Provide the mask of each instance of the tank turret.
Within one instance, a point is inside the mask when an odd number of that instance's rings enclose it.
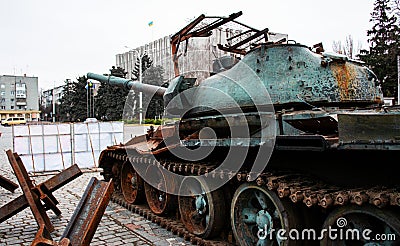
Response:
[[[168,88],[159,87],[140,83],[131,80],[88,73],[88,78],[107,82],[111,85],[119,86],[148,94],[153,94],[164,97],[164,105],[168,105],[171,101],[175,103],[167,107],[170,113],[181,114],[190,110],[185,116],[185,118],[197,115],[214,114],[209,110],[231,110],[235,108],[250,110],[255,110],[259,103],[268,105],[272,104],[278,108],[293,108],[360,106],[366,106],[382,103],[383,96],[377,79],[373,72],[360,62],[350,60],[341,55],[325,53],[321,55],[313,52],[307,47],[299,44],[277,44],[273,45],[262,45],[247,54],[243,59],[228,70],[214,75],[195,86],[195,79],[178,76],[170,82]],[[181,93],[189,88],[193,88],[189,92]],[[177,100],[172,100],[177,95],[181,97]],[[269,97],[267,101],[263,99]]]

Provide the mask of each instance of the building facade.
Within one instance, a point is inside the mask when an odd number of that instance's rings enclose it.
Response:
[[[60,100],[62,96],[64,88],[63,86],[59,86],[54,88],[42,91],[41,90],[40,101],[40,105],[42,110],[42,114],[41,119],[44,120],[51,120],[53,116],[53,106],[55,103],[56,107],[60,104]]]
[[[232,56],[238,56],[221,50],[216,46],[219,44],[226,44],[228,38],[238,34],[240,30],[226,29],[218,28],[220,29],[214,29],[211,36],[202,38],[192,38],[185,42],[181,43],[178,50],[179,59],[178,61],[180,74],[185,75],[188,77],[196,77],[198,82],[199,82],[210,76],[210,73],[213,69],[213,64],[215,60],[223,56],[231,55]],[[164,80],[168,81],[175,77],[174,70],[171,48],[171,36],[166,36],[159,39],[124,53],[116,55],[116,66],[123,68],[128,72],[127,76],[130,80],[132,78],[132,74],[138,55],[143,55],[145,52],[153,61],[153,65],[155,66],[159,65],[164,68]]]
[[[42,103],[42,107],[46,108],[51,106],[53,104],[53,94],[54,96],[55,101],[54,103],[59,104],[62,96],[63,90],[63,86],[59,86],[54,88],[42,91],[41,97],[42,97],[41,101]]]
[[[242,55],[237,54],[224,51],[218,48],[219,44],[223,46],[232,42],[230,39],[236,37],[243,32],[242,28],[235,29],[231,28],[221,28],[214,29],[209,37],[197,37],[188,39],[187,42],[182,42],[179,46],[177,53],[178,59],[178,65],[180,74],[189,77],[197,78],[197,84],[209,77],[213,72],[215,64],[221,62],[220,58],[227,56],[241,59]],[[131,79],[133,70],[135,66],[138,56],[146,54],[153,60],[153,65],[163,67],[164,71],[164,80],[169,81],[177,76],[175,76],[171,46],[171,35],[169,35],[124,53],[116,55],[116,66],[124,68],[127,73],[127,78]],[[268,32],[268,40],[274,42],[284,39],[288,40],[288,34]],[[249,37],[246,33],[243,38]]]
[[[0,111],[1,119],[6,119],[10,117],[25,117],[27,121],[37,121],[40,117],[39,104],[38,81],[38,77],[21,76],[7,75],[0,75]]]

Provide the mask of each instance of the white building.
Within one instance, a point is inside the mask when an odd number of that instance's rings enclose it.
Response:
[[[45,108],[52,106],[53,102],[53,94],[54,96],[55,102],[53,103],[59,104],[62,96],[63,90],[63,86],[59,86],[54,88],[52,88],[41,92],[41,105],[44,109]]]
[[[210,37],[200,38],[198,37],[189,39],[186,48],[186,42],[182,42],[179,47],[178,52],[180,56],[178,61],[180,73],[181,74],[191,77],[198,77],[198,82],[210,76],[210,73],[213,69],[213,64],[216,59],[231,54],[227,52],[218,49],[217,44],[226,44],[228,38],[241,32],[230,29],[223,29],[219,28],[212,31],[212,35]],[[164,37],[139,47],[135,49],[124,53],[116,55],[116,64],[117,66],[125,69],[128,73],[127,78],[132,78],[132,72],[138,57],[138,53],[142,54],[146,53],[153,61],[154,66],[161,65],[164,69],[164,79],[169,80],[175,77],[171,48],[171,36],[166,36]],[[236,54],[232,54],[232,56],[237,56]]]
[[[249,37],[252,32],[245,31],[249,27],[242,25],[236,25],[237,29],[220,27],[212,30],[212,34],[208,37],[194,37],[180,43],[177,53],[179,57],[178,61],[180,74],[189,77],[193,77],[197,78],[197,84],[209,77],[213,70],[214,63],[219,63],[218,59],[225,56],[229,56],[241,59],[241,55],[224,51],[219,49],[218,45],[226,46],[227,44],[231,45],[234,40],[242,40]],[[164,80],[169,81],[175,77],[172,53],[171,48],[171,39],[172,35],[169,35],[124,53],[116,55],[116,66],[124,68],[127,73],[127,78],[131,79],[133,70],[139,54],[143,55],[145,52],[153,61],[154,66],[161,65],[164,69]],[[288,40],[288,35],[286,34],[268,32],[268,41],[275,42],[283,39]],[[257,44],[263,39],[258,39]]]

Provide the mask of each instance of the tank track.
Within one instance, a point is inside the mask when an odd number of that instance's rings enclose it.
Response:
[[[142,205],[128,204],[124,199],[120,192],[114,192],[112,197],[112,201],[124,207],[130,211],[143,217],[144,218],[149,220],[172,232],[173,234],[178,236],[190,242],[194,245],[211,246],[222,246],[233,245],[226,242],[220,241],[203,239],[187,231],[182,223],[170,217],[162,217],[154,214],[146,205]]]
[[[330,186],[312,177],[300,174],[285,172],[267,172],[263,173],[254,181],[250,181],[253,174],[246,172],[242,172],[235,174],[230,171],[212,172],[217,165],[203,164],[183,163],[168,161],[164,161],[158,162],[146,157],[133,157],[129,158],[125,153],[110,151],[105,154],[110,158],[123,162],[128,161],[145,165],[160,165],[172,172],[187,175],[211,175],[215,178],[226,178],[233,179],[239,183],[251,182],[256,184],[271,191],[275,191],[279,198],[284,199],[288,198],[292,203],[304,203],[308,208],[316,207],[320,207],[324,209],[352,204],[363,205],[371,204],[380,209],[391,206],[400,207],[400,192],[398,188],[384,187],[367,187],[346,188]],[[150,209],[145,205],[134,205],[126,203],[118,190],[113,197],[113,201],[169,230],[195,245],[233,245],[229,243],[212,240],[203,239],[187,231],[182,223],[173,218],[160,217],[152,213]]]

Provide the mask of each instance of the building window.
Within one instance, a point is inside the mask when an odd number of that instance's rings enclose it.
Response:
[[[15,94],[15,91],[11,91],[10,94],[13,95]]]
[[[5,110],[6,107],[5,106],[1,106],[1,109]]]
[[[12,101],[10,102],[14,102],[14,98],[9,99]]]
[[[11,109],[14,109],[14,106],[11,106]]]
[[[5,84],[1,84],[0,87],[1,89],[5,89]]]
[[[16,84],[16,98],[26,98],[26,84],[22,83],[18,83],[20,84]]]
[[[4,96],[5,95],[5,91],[1,91],[1,96]]]

